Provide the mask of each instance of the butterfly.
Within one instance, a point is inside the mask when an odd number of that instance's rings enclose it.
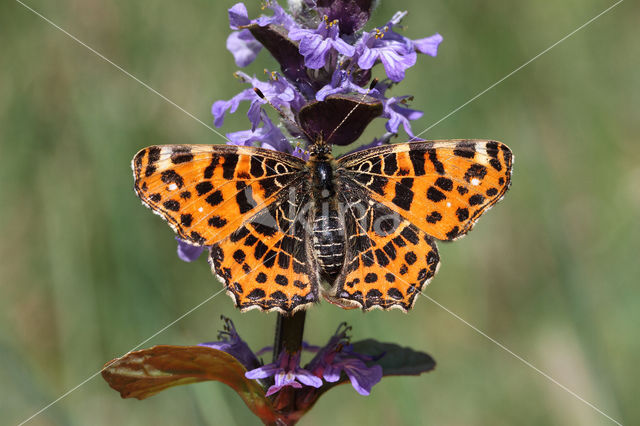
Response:
[[[435,240],[452,241],[467,234],[480,216],[501,199],[510,186],[513,158],[511,150],[501,142],[486,140],[442,140],[393,144],[359,151],[336,158],[332,157],[330,145],[319,141],[311,146],[308,161],[285,153],[254,147],[223,145],[164,145],[147,147],[137,153],[132,162],[136,193],[145,205],[165,219],[181,239],[191,244],[209,247],[209,263],[238,308],[290,313],[306,308],[323,297],[330,302],[345,308],[409,310],[424,287],[436,273],[440,261]]]

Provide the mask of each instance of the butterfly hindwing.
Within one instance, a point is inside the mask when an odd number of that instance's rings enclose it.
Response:
[[[314,257],[311,253],[310,236],[304,229],[308,218],[309,193],[298,188],[295,192],[291,191],[288,196],[284,195],[245,224],[227,238],[211,247],[210,261],[217,274],[224,283],[228,293],[232,295],[237,307],[243,310],[258,308],[266,311],[275,310],[286,313],[291,313],[317,301],[318,283],[318,268]]]
[[[432,238],[391,209],[380,203],[372,202],[368,197],[365,190],[345,181],[340,191],[344,207],[343,215],[345,224],[346,244],[345,264],[333,287],[333,292],[327,297],[330,301],[346,307],[355,306],[367,310],[374,308],[388,309],[397,308],[407,311],[412,307],[418,294],[436,272],[439,262],[439,257],[435,242]]]
[[[346,179],[350,179],[366,189],[370,197],[392,209],[429,235],[440,240],[453,240],[464,235],[472,228],[479,216],[502,198],[510,183],[513,157],[508,147],[500,142],[480,140],[445,140],[396,144],[353,153],[339,159],[339,173]]]
[[[181,238],[195,245],[211,245],[227,237],[247,220],[275,201],[279,192],[300,180],[303,161],[289,155],[259,148],[222,145],[164,145],[145,148],[135,155],[132,163],[135,181],[134,188],[143,203],[165,219]]]

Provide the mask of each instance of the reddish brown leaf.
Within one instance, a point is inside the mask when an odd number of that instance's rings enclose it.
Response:
[[[170,387],[180,385],[210,380],[219,381],[233,388],[252,411],[266,424],[274,424],[277,416],[273,411],[271,402],[266,398],[263,388],[254,380],[247,379],[244,374],[248,370],[232,356],[222,351],[202,346],[179,346],[162,345],[129,353],[106,364],[101,374],[109,385],[120,393],[123,398],[131,398],[144,399]]]

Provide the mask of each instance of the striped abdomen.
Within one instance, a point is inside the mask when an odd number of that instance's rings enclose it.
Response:
[[[341,271],[344,261],[344,227],[339,219],[337,210],[329,208],[330,203],[326,201],[316,206],[316,210],[313,225],[313,241],[314,251],[320,267],[322,275],[332,279]]]

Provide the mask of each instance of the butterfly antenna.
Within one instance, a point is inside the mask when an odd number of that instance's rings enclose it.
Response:
[[[343,119],[335,128],[326,140],[328,142],[339,128],[344,124],[347,120],[360,105],[360,104],[355,105]],[[369,86],[369,87],[360,100],[360,102],[363,102],[370,92],[374,89],[378,82],[378,78],[374,78]]]
[[[260,89],[254,87],[253,89],[257,96],[266,101],[268,105],[269,105],[279,114],[281,118],[294,128],[298,130],[307,137],[310,142],[312,139],[306,131],[302,128],[294,121],[290,118],[279,108],[270,101],[263,93]]]

